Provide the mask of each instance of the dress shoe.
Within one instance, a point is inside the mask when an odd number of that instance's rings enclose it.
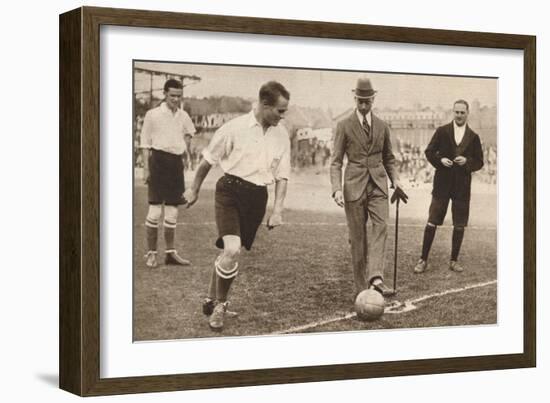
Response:
[[[379,282],[377,283],[372,283],[371,286],[373,288],[385,297],[394,296],[395,294],[395,290],[390,288],[386,286],[384,282]]]

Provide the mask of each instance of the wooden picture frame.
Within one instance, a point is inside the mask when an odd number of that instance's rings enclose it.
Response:
[[[86,396],[272,384],[335,380],[532,367],[536,365],[536,154],[535,148],[536,120],[536,41],[534,36],[334,23],[162,12],[152,11],[83,7],[60,15],[60,285],[60,388],[79,395]],[[223,33],[242,33],[440,45],[522,50],[524,63],[524,111],[524,164],[523,327],[523,353],[495,355],[314,366],[115,378],[100,378],[100,278],[99,274],[100,224],[100,147],[99,142],[100,84],[100,29],[102,25],[195,30]]]

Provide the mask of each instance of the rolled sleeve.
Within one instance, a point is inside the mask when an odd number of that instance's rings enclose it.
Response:
[[[151,139],[152,127],[153,123],[152,122],[151,112],[149,111],[148,111],[145,116],[140,135],[140,147],[143,148],[151,148],[152,144],[152,137]]]
[[[188,134],[192,136],[196,133],[196,130],[191,118],[190,118],[188,114],[184,111],[183,120],[183,127],[184,135]]]
[[[217,164],[219,160],[215,160],[213,155],[211,153],[206,147],[204,150],[203,148],[202,154],[203,158],[212,166]]]
[[[218,129],[212,138],[208,146],[203,150],[202,154],[206,161],[211,165],[217,165],[222,158],[228,154],[228,149],[230,142],[230,132],[223,127]]]
[[[284,149],[280,160],[275,173],[275,180],[277,181],[283,179],[289,180],[291,168],[290,163],[290,140],[287,138],[284,144]]]

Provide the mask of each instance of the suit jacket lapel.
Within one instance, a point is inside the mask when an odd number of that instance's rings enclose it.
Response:
[[[368,151],[367,146],[367,142],[366,135],[363,128],[360,123],[354,110],[349,118],[349,123],[351,127],[353,133],[356,137],[358,141],[362,146],[364,149]]]
[[[378,140],[380,135],[381,135],[380,130],[381,132],[381,124],[380,126],[377,116],[376,118],[372,112],[371,113],[371,143],[369,149],[369,154],[372,150],[372,149]]]
[[[454,124],[452,121],[449,126],[450,126],[448,131],[448,135],[450,144],[456,145],[454,146],[456,147],[457,145],[455,140],[454,129]]]
[[[472,140],[474,136],[473,137],[473,133],[469,127],[470,126],[466,126],[465,132],[463,137],[460,143],[457,148],[457,155],[464,155],[464,153],[469,144]]]

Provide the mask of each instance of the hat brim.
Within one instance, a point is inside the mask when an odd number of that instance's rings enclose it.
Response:
[[[362,99],[367,99],[372,98],[376,95],[377,91],[375,91],[359,92],[355,89],[351,91],[354,92],[356,97]]]

